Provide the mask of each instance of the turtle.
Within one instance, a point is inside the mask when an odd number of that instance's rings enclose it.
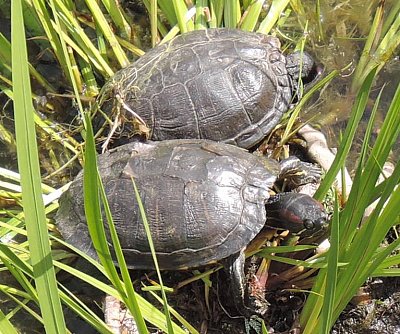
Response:
[[[99,128],[105,114],[108,119],[112,130],[104,144],[107,146],[111,136],[118,133],[115,146],[131,141],[130,137],[139,132],[147,132],[149,139],[158,141],[170,139],[208,139],[236,145],[248,149],[254,146],[269,134],[292,104],[298,95],[298,85],[300,77],[306,83],[311,81],[317,76],[318,70],[312,57],[306,52],[295,52],[286,56],[281,53],[279,39],[265,34],[225,28],[190,31],[150,50],[136,61],[115,73],[101,90],[94,108],[96,112],[95,122]]]
[[[296,167],[311,170],[308,164],[295,159],[279,164],[276,160],[259,157],[237,146],[200,139],[154,141],[143,142],[137,141],[117,147],[98,156],[98,167],[127,266],[132,269],[145,270],[155,269],[134,189],[132,179],[137,186],[150,228],[160,270],[179,270],[202,267],[219,262],[225,265],[232,279],[232,291],[241,313],[251,313],[245,290],[244,269],[244,249],[264,227],[270,214],[274,216],[271,226],[284,229],[288,228],[295,234],[305,233],[309,235],[326,228],[327,215],[321,204],[307,195],[290,192],[270,196],[271,189],[278,177],[283,177],[286,172]],[[60,198],[56,221],[58,229],[65,240],[94,258],[98,258],[92,245],[85,218],[83,194],[83,172],[80,173]],[[313,178],[316,173],[310,171],[307,175]],[[108,224],[104,224],[108,235]],[[267,212],[271,204],[271,213]]]

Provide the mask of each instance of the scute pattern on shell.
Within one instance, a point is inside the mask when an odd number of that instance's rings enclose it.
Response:
[[[263,161],[257,157],[237,147],[205,140],[173,140],[169,141],[142,143],[136,142],[122,146],[99,156],[98,165],[120,240],[128,265],[136,269],[150,269],[154,267],[142,221],[140,217],[131,179],[133,177],[139,189],[149,223],[158,259],[161,269],[174,269],[202,266],[225,258],[240,251],[249,243],[264,226],[266,218],[265,203],[269,196],[269,189],[273,184],[279,171],[279,164],[272,160]],[[65,239],[90,255],[95,256],[90,240],[84,216],[82,178],[81,172],[62,197],[56,219],[60,230]]]
[[[202,138],[234,144],[246,148],[252,147],[266,136],[280,120],[283,114],[289,107],[292,96],[291,80],[286,69],[286,60],[279,50],[280,45],[279,40],[274,37],[256,33],[227,29],[208,29],[180,35],[172,40],[149,51],[137,61],[116,73],[103,88],[98,99],[101,110],[108,112],[120,110],[128,120],[131,116],[121,108],[120,103],[115,97],[119,96],[123,102],[143,119],[150,129],[150,135],[152,140],[161,140],[183,138]],[[123,131],[132,131],[128,121]]]

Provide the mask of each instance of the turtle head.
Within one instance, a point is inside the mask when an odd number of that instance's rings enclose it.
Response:
[[[308,237],[318,235],[328,229],[328,216],[322,204],[306,194],[288,192],[286,193],[279,193],[269,198],[266,204],[267,218],[266,226],[267,226],[283,230],[289,230],[293,235],[297,235],[303,237]]]
[[[312,82],[321,75],[322,71],[322,67],[317,65],[314,60],[308,52],[302,51],[296,51],[286,56],[286,66],[289,76],[291,77],[294,94],[292,95],[299,95],[299,93],[295,87],[298,87],[297,83],[301,77],[303,84],[308,84]]]

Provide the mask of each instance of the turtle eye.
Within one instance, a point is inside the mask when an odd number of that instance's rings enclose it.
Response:
[[[315,223],[311,220],[307,219],[303,221],[305,222],[303,223],[305,228],[307,229],[305,230],[313,230],[315,227]]]
[[[325,217],[321,217],[317,219],[315,223],[315,227],[319,230],[323,229],[326,224],[327,219]]]
[[[318,222],[318,226],[321,227],[326,223],[326,218],[319,218],[317,222]]]

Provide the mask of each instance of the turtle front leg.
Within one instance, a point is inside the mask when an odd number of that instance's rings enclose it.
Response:
[[[322,175],[322,171],[320,167],[315,164],[302,161],[295,156],[291,156],[281,161],[280,162],[280,171],[278,179],[291,189],[295,189],[301,185],[312,183],[318,183],[320,180]]]
[[[248,295],[248,290],[244,271],[245,259],[244,248],[242,251],[229,257],[225,266],[226,270],[229,275],[231,282],[230,286],[233,299],[236,308],[238,312],[242,315],[246,317],[250,317],[256,314],[261,315],[265,313],[266,311],[267,302],[260,303],[255,297]],[[245,302],[248,301],[248,304]],[[261,304],[263,304],[261,308]]]

